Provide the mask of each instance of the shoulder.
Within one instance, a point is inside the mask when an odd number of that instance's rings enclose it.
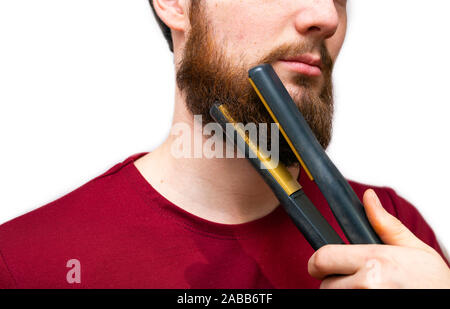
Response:
[[[69,257],[75,252],[81,252],[83,246],[92,250],[96,250],[99,240],[109,242],[113,230],[122,224],[127,213],[124,209],[131,206],[124,202],[124,197],[130,189],[126,182],[128,164],[134,161],[134,155],[124,161],[115,165],[102,174],[86,183],[80,187],[56,200],[12,220],[0,225],[0,287],[12,285],[15,277],[28,277],[37,270],[29,269],[26,276],[21,273],[26,271],[31,264],[37,265],[48,263],[54,259]]]
[[[0,244],[7,238],[33,233],[39,233],[49,229],[54,229],[61,225],[67,225],[76,220],[83,219],[88,219],[89,213],[99,211],[105,202],[114,198],[113,193],[117,191],[117,187],[120,186],[120,172],[124,165],[122,162],[114,166],[104,173],[84,184],[78,188],[51,202],[0,225]]]
[[[116,164],[103,173],[78,188],[63,196],[51,202],[21,216],[0,225],[0,242],[2,238],[1,235],[14,230],[24,233],[31,228],[40,228],[44,229],[50,226],[54,227],[59,222],[63,222],[60,224],[67,224],[75,219],[88,219],[89,215],[93,213],[98,215],[99,210],[101,213],[103,206],[112,206],[117,202],[118,194],[127,189],[124,185],[124,180],[127,176],[126,166],[146,153],[140,153],[129,157],[125,160]]]

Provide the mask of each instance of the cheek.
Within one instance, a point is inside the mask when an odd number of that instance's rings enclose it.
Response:
[[[325,41],[325,44],[330,54],[331,58],[335,61],[343,45],[345,39],[346,33],[346,23],[344,22],[340,24],[335,34],[330,38]]]
[[[283,27],[279,21],[284,19],[280,17],[280,12],[275,8],[268,10],[267,5],[261,5],[260,0],[246,0],[246,2],[238,1],[210,1],[208,7],[208,14],[211,19],[210,28],[214,33],[214,39],[218,45],[224,48],[228,54],[237,55],[242,55],[251,50],[253,57],[263,53],[274,44],[274,38],[279,37]],[[266,11],[273,11],[269,16]],[[266,26],[271,24],[271,27]]]
[[[234,16],[232,20],[223,21],[219,19],[214,23],[215,33],[216,38],[220,44],[226,43],[234,45],[234,47],[241,46],[245,46],[249,44],[256,44],[263,40],[263,37],[261,31],[262,27],[254,21],[246,16],[240,14],[234,13]]]

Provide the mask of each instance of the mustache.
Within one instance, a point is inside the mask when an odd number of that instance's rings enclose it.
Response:
[[[265,56],[256,62],[254,62],[252,66],[264,63],[273,63],[279,60],[284,58],[288,58],[298,56],[304,54],[311,53],[315,48],[314,44],[310,43],[305,43],[295,44],[285,43],[275,48]],[[324,42],[322,42],[319,47],[320,59],[322,63],[322,71],[326,74],[330,74],[333,69],[334,63],[326,47]]]

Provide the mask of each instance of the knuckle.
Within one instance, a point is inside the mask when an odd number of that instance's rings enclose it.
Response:
[[[312,266],[316,269],[320,269],[324,268],[327,263],[328,257],[328,251],[325,247],[320,249],[315,253],[315,256],[312,262]]]
[[[366,262],[370,260],[377,259],[375,260],[383,261],[385,256],[385,250],[384,245],[368,245],[366,249],[365,250],[365,256]]]

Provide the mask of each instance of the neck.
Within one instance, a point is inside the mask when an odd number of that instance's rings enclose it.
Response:
[[[226,224],[238,224],[258,219],[272,212],[279,204],[275,196],[259,174],[245,158],[207,158],[203,155],[194,158],[194,148],[190,157],[178,157],[173,154],[174,143],[180,144],[180,136],[170,135],[163,143],[153,151],[135,162],[137,168],[152,187],[167,199],[179,207],[197,216],[210,221]],[[201,125],[195,123],[194,118],[185,107],[184,98],[177,93],[176,98],[172,129],[178,124],[182,123],[185,128],[190,130],[190,134],[184,134],[183,145],[194,145],[195,136],[202,136],[202,146],[208,138],[203,136]],[[299,169],[294,167],[288,169],[294,177],[298,177]]]

